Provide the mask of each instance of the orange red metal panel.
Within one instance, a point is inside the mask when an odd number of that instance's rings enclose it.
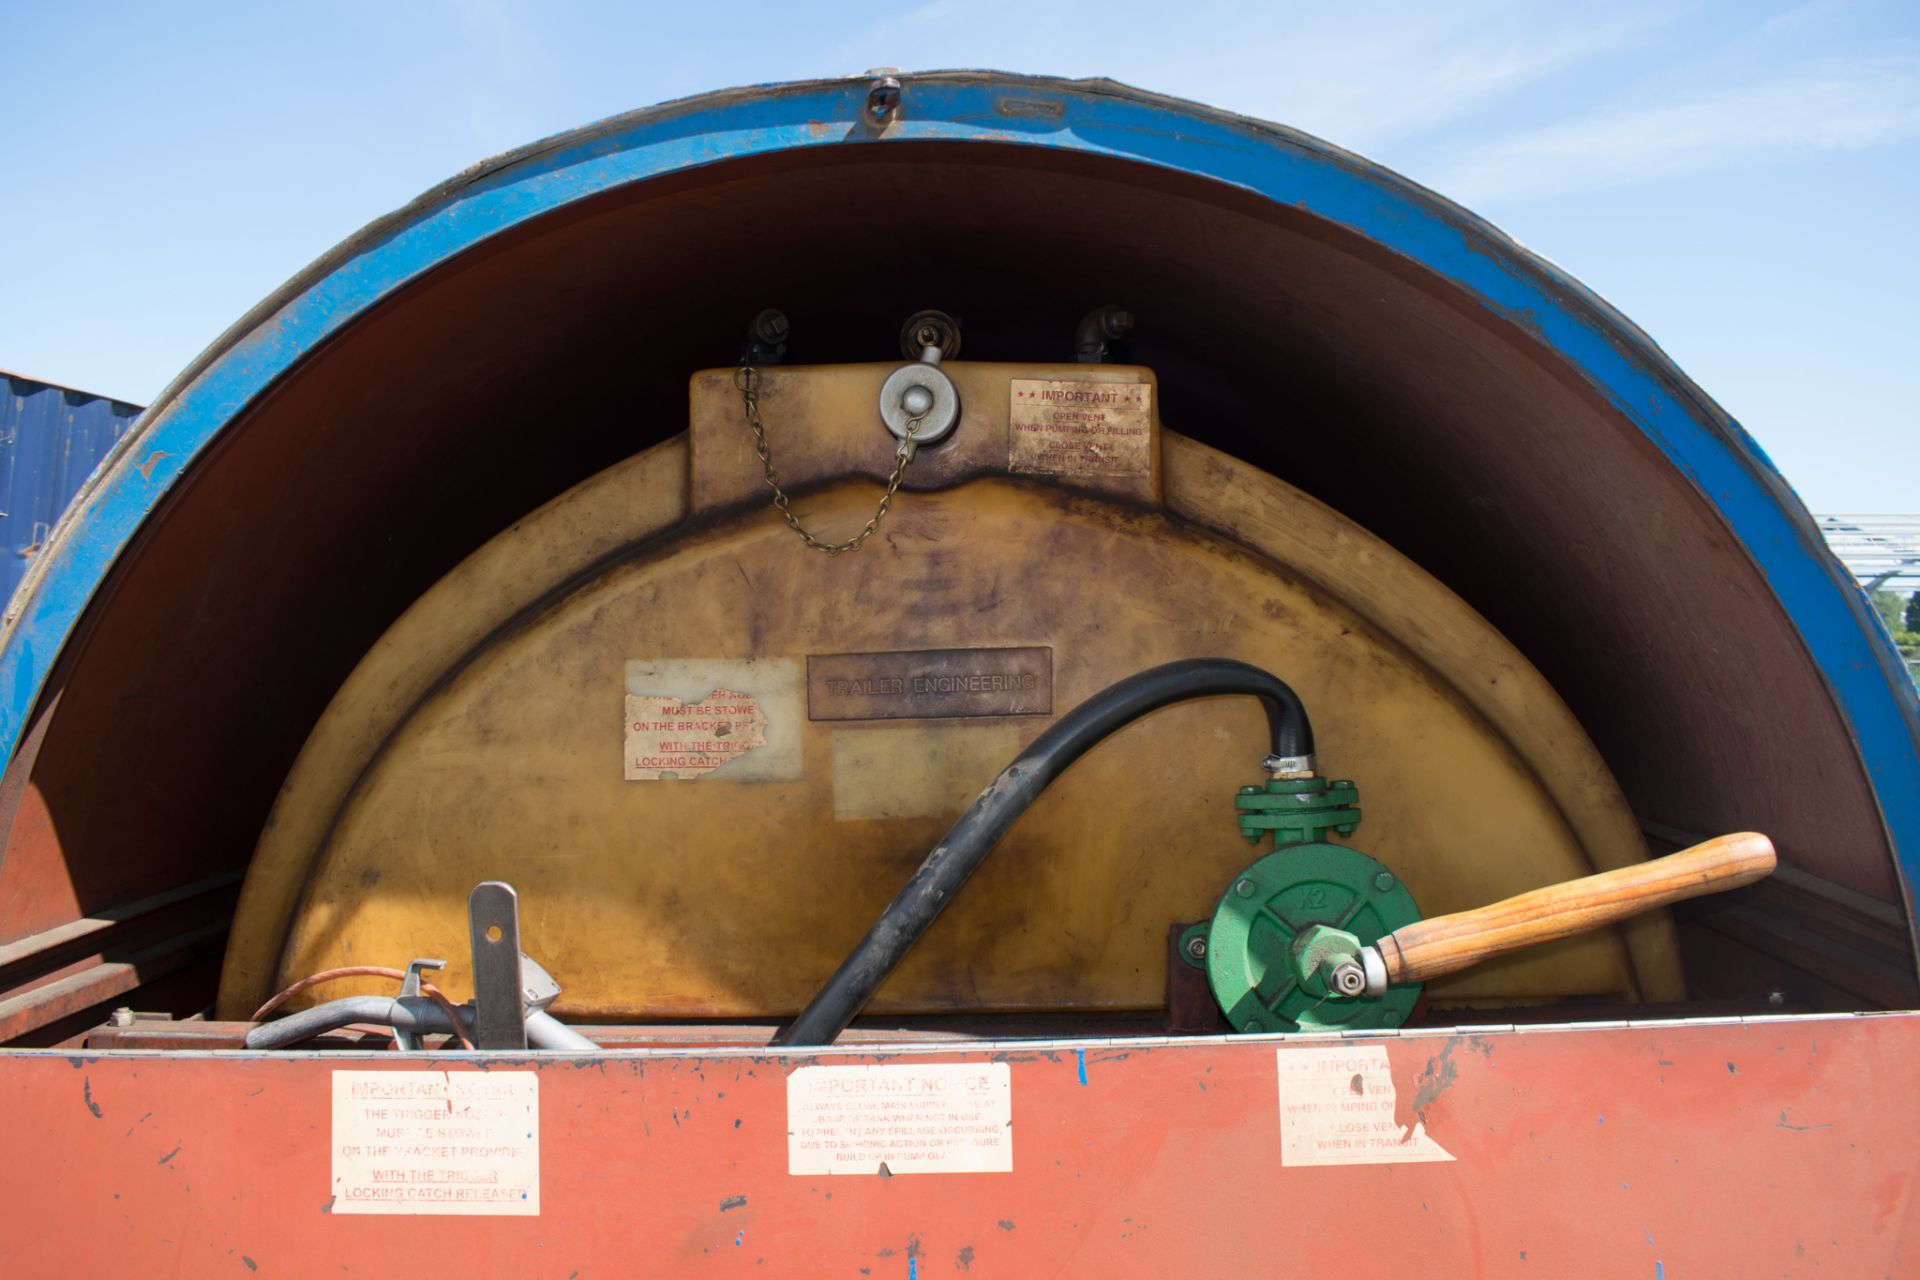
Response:
[[[9,1275],[499,1275],[577,1277],[652,1275],[1089,1276],[1276,1274],[1687,1277],[1912,1275],[1920,1254],[1913,1204],[1920,1136],[1920,1014],[1322,1039],[1122,1040],[775,1054],[755,1050],[625,1051],[579,1059],[466,1055],[30,1053],[0,1058],[0,1101],[11,1153],[0,1169]],[[539,1078],[540,1214],[526,1217],[368,1216],[333,1212],[331,1086],[334,1071],[530,1071]],[[788,1173],[788,1075],[802,1064],[1007,1063],[1011,1085],[1012,1172],[821,1177]],[[1380,1046],[1390,1067],[1398,1124],[1420,1123],[1451,1161],[1305,1167],[1283,1161],[1281,1074],[1297,1051]]]

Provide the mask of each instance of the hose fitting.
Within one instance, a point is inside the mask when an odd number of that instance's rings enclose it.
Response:
[[[1045,731],[986,788],[935,847],[863,939],[798,1016],[772,1039],[774,1045],[815,1046],[830,1044],[853,1019],[1028,806],[1067,767],[1112,732],[1164,706],[1194,698],[1237,694],[1258,697],[1267,713],[1270,758],[1312,758],[1315,743],[1307,714],[1295,691],[1272,674],[1240,661],[1212,658],[1172,662],[1129,677],[1088,698]]]

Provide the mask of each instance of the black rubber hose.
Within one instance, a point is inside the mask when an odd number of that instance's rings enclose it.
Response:
[[[1075,760],[1111,733],[1138,718],[1172,703],[1208,696],[1249,695],[1261,699],[1269,722],[1272,755],[1297,758],[1313,754],[1313,736],[1307,713],[1294,691],[1274,675],[1245,663],[1224,659],[1193,659],[1166,664],[1132,676],[1087,699],[1044,732],[985,789],[947,833],[845,961],[797,1017],[771,1040],[774,1045],[827,1046],[842,1032],[1034,799]]]

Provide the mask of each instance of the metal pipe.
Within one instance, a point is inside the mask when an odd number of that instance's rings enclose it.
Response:
[[[247,1033],[245,1044],[248,1049],[277,1049],[297,1044],[321,1034],[359,1023],[380,1025],[423,1034],[447,1034],[453,1030],[444,1012],[429,1000],[419,997],[356,996],[333,1000],[256,1027]]]
[[[541,1050],[572,1052],[599,1052],[600,1046],[577,1031],[561,1022],[543,1010],[534,1010],[527,1013],[525,1026],[528,1043],[533,1048]]]
[[[333,1000],[254,1028],[245,1037],[246,1048],[269,1050],[286,1048],[325,1033],[356,1024],[382,1025],[419,1034],[451,1034],[452,1026],[441,1008],[425,998],[408,997],[358,996]],[[540,1009],[527,1014],[526,1022],[528,1043],[537,1050],[570,1052],[597,1052],[600,1046]],[[472,1034],[472,1010],[459,1006],[464,1029]]]
[[[1069,765],[1115,730],[1163,706],[1199,697],[1239,694],[1259,697],[1268,715],[1272,757],[1312,757],[1314,746],[1310,721],[1296,693],[1276,676],[1245,663],[1223,659],[1193,659],[1161,665],[1117,683],[1085,700],[1043,733],[985,789],[936,846],[863,939],[801,1013],[772,1039],[775,1045],[814,1046],[830,1044],[851,1021],[1028,806]]]

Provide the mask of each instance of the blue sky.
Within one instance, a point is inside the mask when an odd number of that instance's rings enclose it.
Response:
[[[743,83],[857,73],[870,66],[979,67],[1116,79],[1292,125],[1369,156],[1467,205],[1595,288],[1647,331],[1758,438],[1816,511],[1920,511],[1920,5],[1911,0],[1577,5],[1494,0],[1412,3],[1042,3],[1038,0],[939,0],[921,5],[503,3],[97,4],[0,2],[0,154],[8,162],[0,213],[0,368],[144,403],[236,317],[335,242],[478,159],[548,134],[661,100]]]

